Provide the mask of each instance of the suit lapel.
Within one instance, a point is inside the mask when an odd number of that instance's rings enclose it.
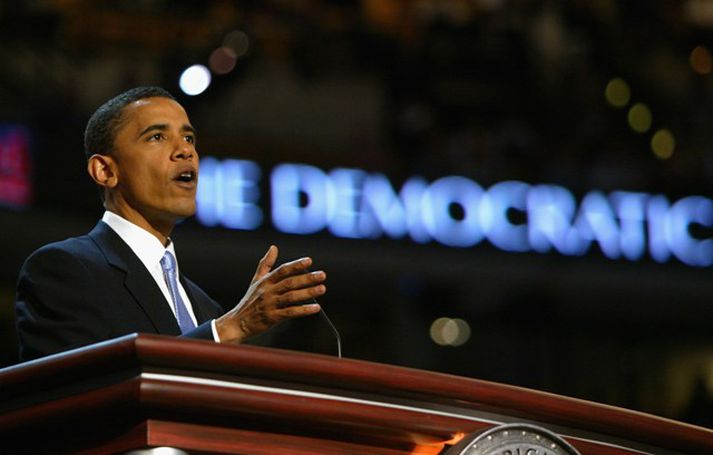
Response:
[[[112,266],[122,271],[125,275],[124,286],[133,299],[143,310],[159,334],[180,335],[181,331],[171,310],[165,301],[165,297],[148,271],[143,264],[130,248],[108,225],[100,221],[89,234],[92,239],[103,253],[108,263]]]

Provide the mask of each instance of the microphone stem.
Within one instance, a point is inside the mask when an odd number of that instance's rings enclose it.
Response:
[[[338,358],[342,358],[341,341],[340,335],[336,327],[327,315],[323,308],[319,312],[330,327],[334,334],[337,342],[337,350]]]

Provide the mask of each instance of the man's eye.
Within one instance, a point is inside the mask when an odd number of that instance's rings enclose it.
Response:
[[[162,134],[160,133],[155,133],[149,137],[149,140],[155,140],[157,141],[162,139]]]
[[[185,135],[185,140],[189,143],[194,145],[196,140],[194,136],[190,135],[186,136]]]

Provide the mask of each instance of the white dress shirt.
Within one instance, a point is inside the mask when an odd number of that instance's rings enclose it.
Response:
[[[167,304],[176,317],[176,311],[160,262],[167,250],[176,258],[176,272],[179,277],[178,259],[175,253],[173,242],[169,239],[168,247],[163,246],[157,237],[140,227],[112,212],[106,210],[101,220],[118,234],[145,266],[163,294]],[[178,281],[178,290],[183,301],[187,303],[186,307],[191,318],[196,326],[198,325],[190,300],[179,279]],[[219,342],[215,325],[215,320],[211,320],[211,324],[214,341]]]

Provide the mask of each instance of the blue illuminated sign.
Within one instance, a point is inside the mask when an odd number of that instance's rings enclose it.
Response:
[[[418,243],[436,242],[452,247],[472,247],[485,240],[503,251],[546,253],[552,251],[569,256],[584,255],[596,244],[606,258],[636,261],[647,255],[658,262],[666,262],[673,256],[687,265],[701,267],[713,265],[713,238],[695,238],[690,227],[697,225],[707,228],[713,227],[713,200],[700,196],[688,196],[672,203],[664,196],[637,192],[615,191],[607,194],[591,190],[579,202],[568,189],[557,185],[504,181],[485,188],[467,177],[447,176],[430,183],[419,177],[411,177],[397,190],[385,175],[352,168],[338,168],[326,172],[312,165],[291,163],[281,164],[272,169],[269,181],[270,198],[262,198],[260,192],[261,169],[255,162],[229,159],[221,161],[208,157],[201,161],[197,217],[203,225],[249,230],[260,228],[266,216],[261,204],[270,201],[270,218],[273,226],[280,232],[303,235],[326,231],[337,237],[360,239],[390,238],[397,239],[407,237]]]
[[[249,161],[229,159],[221,162],[215,159],[208,157],[201,160],[200,169],[200,181],[197,194],[197,217],[201,223],[207,226],[221,225],[228,228],[235,229],[250,230],[258,228],[262,224],[263,218],[262,210],[258,205],[260,193],[258,185],[262,172],[256,163]]]

